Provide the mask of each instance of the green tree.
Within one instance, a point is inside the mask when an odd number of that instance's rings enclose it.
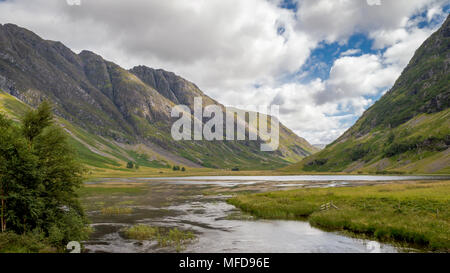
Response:
[[[183,171],[186,171],[186,169],[187,168],[183,167],[182,166],[181,171],[185,172]]]
[[[36,219],[38,214],[36,210],[40,203],[37,199],[38,195],[39,183],[37,168],[37,159],[31,152],[25,139],[21,133],[18,127],[14,125],[2,115],[0,115],[0,197],[1,201],[0,218],[1,231],[4,232],[10,227],[14,230],[21,232],[25,231],[25,226],[31,217]]]
[[[83,230],[86,223],[84,212],[79,202],[76,191],[82,184],[82,176],[84,170],[81,164],[77,162],[75,152],[67,143],[66,136],[60,127],[50,126],[44,130],[41,134],[36,137],[34,147],[34,152],[38,157],[38,162],[39,172],[42,177],[41,181],[43,188],[41,195],[44,205],[43,215],[41,217],[46,220],[40,224],[40,228],[43,228],[51,236],[56,232],[61,235],[59,240],[64,244],[72,240],[80,240],[84,238]]]
[[[0,170],[1,230],[22,233],[36,230],[53,239],[55,245],[61,246],[72,240],[82,240],[86,238],[85,228],[87,223],[86,218],[79,202],[76,191],[82,184],[83,167],[76,159],[75,153],[67,142],[66,136],[61,128],[53,125],[53,117],[50,104],[44,101],[36,110],[28,111],[21,120],[20,126],[14,124],[3,116],[0,116]]]
[[[42,131],[53,123],[53,119],[52,110],[50,103],[45,101],[35,110],[26,112],[22,119],[22,131],[25,138],[32,144],[35,137],[42,133]]]

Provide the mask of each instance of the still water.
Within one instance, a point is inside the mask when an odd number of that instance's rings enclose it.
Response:
[[[138,194],[126,191],[118,194],[103,194],[93,195],[83,198],[83,202],[86,206],[94,231],[89,241],[85,242],[86,252],[174,252],[175,249],[168,247],[159,247],[156,242],[129,240],[123,234],[123,229],[132,225],[141,224],[164,227],[175,227],[179,229],[193,231],[198,238],[186,246],[183,252],[272,252],[292,252],[296,253],[315,252],[400,252],[405,250],[386,244],[379,244],[365,240],[352,238],[335,232],[327,232],[312,227],[305,221],[258,220],[243,214],[233,206],[226,203],[226,199],[233,194],[241,192],[257,192],[314,187],[344,187],[385,183],[392,181],[436,179],[436,177],[376,176],[265,176],[243,177],[239,176],[219,177],[153,178],[119,179],[104,179],[100,181],[90,182],[90,186],[122,187],[135,186],[142,190]],[[121,215],[103,215],[100,209],[101,207],[118,206],[132,208],[132,213]]]

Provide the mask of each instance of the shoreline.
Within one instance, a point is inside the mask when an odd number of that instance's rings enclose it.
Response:
[[[94,172],[85,176],[85,180],[89,180],[101,178],[162,178],[183,177],[206,176],[304,176],[325,175],[344,176],[426,176],[450,178],[450,173],[446,174],[438,174],[434,173],[428,174],[415,173],[411,174],[407,173],[356,173],[334,172],[303,172],[295,173],[276,170],[254,170],[232,171],[228,170],[200,169],[189,169],[185,172],[175,171],[164,169],[165,170],[153,169],[131,172],[117,171]]]
[[[354,187],[296,189],[283,191],[273,191],[262,193],[240,194],[228,199],[228,203],[233,205],[242,211],[261,219],[278,219],[307,221],[312,226],[326,231],[347,233],[358,238],[372,239],[382,242],[399,244],[403,247],[418,248],[422,251],[450,252],[449,232],[450,228],[449,216],[450,180],[429,180],[427,181],[395,181],[391,183],[378,185],[366,185]],[[330,203],[337,208],[322,209],[322,205]]]

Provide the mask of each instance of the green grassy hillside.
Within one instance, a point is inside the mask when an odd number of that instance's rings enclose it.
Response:
[[[173,162],[156,154],[149,149],[144,150],[138,145],[134,146],[132,145],[124,146],[96,135],[89,133],[85,130],[74,125],[62,118],[57,118],[57,122],[67,133],[69,142],[76,151],[81,162],[85,164],[90,170],[90,172],[102,172],[115,171],[132,172],[136,171],[126,168],[126,162],[131,161],[138,163],[140,167],[154,169],[155,172],[166,169],[168,170]],[[1,90],[0,91],[0,113],[6,114],[10,118],[17,121],[22,117],[25,112],[31,108],[31,107],[14,97]]]

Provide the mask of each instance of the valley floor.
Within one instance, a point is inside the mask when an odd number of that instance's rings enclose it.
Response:
[[[186,171],[173,171],[172,169],[164,168],[158,168],[141,167],[137,170],[133,169],[120,168],[114,169],[91,168],[86,176],[88,179],[103,178],[110,178],[114,177],[116,178],[149,177],[161,177],[206,176],[265,176],[288,175],[397,175],[426,175],[449,176],[450,174],[406,173],[388,172],[383,173],[367,172],[308,172],[288,169],[268,170],[248,170],[234,171],[222,169],[198,168],[186,168]]]

